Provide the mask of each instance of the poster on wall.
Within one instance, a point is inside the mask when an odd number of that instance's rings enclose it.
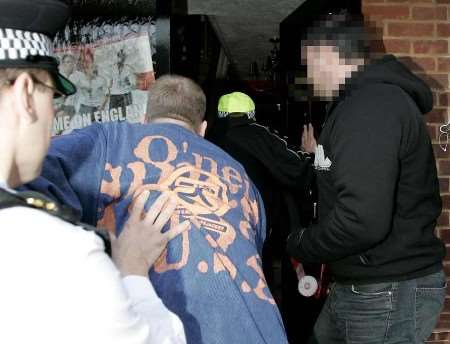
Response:
[[[155,80],[152,58],[151,40],[148,32],[141,32],[99,40],[94,43],[82,43],[57,47],[55,52],[60,62],[60,72],[77,86],[77,94],[63,99],[55,99],[55,106],[56,114],[53,128],[53,135],[67,134],[73,130],[85,127],[97,122],[104,123],[114,121],[142,122],[146,113],[147,97],[147,92]]]

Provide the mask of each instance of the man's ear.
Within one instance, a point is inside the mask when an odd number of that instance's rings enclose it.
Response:
[[[20,117],[20,122],[25,124],[29,124],[34,122],[37,118],[35,112],[33,94],[35,90],[35,84],[32,78],[29,73],[21,73],[16,79],[13,84],[12,88],[14,99],[14,105],[16,110]]]
[[[197,134],[201,136],[202,137],[204,137],[206,132],[207,126],[207,121],[205,121],[207,120],[203,121],[199,127],[198,126]]]

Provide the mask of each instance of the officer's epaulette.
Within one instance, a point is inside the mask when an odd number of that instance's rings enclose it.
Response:
[[[105,251],[109,256],[111,253],[111,247],[108,233],[104,230],[81,222],[79,217],[72,209],[61,204],[40,193],[32,191],[28,191],[12,193],[0,188],[0,209],[3,209],[18,206],[32,208],[46,212],[46,213],[59,218],[76,226],[81,227],[86,230],[95,232],[103,240],[105,247]]]

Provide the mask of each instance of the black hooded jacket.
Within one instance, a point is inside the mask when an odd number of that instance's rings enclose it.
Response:
[[[388,55],[366,67],[347,82],[344,92],[331,108],[318,143],[323,147],[324,157],[316,156],[316,165],[319,194],[319,223],[292,235],[288,242],[288,251],[303,262],[327,262],[335,279],[342,283],[372,283],[404,280],[423,276],[437,271],[442,268],[442,260],[445,255],[445,247],[434,233],[437,219],[441,212],[441,202],[436,167],[431,143],[422,115],[432,110],[432,95],[429,87],[392,56]]]

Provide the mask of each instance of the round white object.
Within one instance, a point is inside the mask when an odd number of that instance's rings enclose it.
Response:
[[[298,286],[298,290],[300,294],[306,297],[309,297],[315,294],[318,288],[318,284],[316,279],[312,276],[308,275],[306,275],[299,279]]]

